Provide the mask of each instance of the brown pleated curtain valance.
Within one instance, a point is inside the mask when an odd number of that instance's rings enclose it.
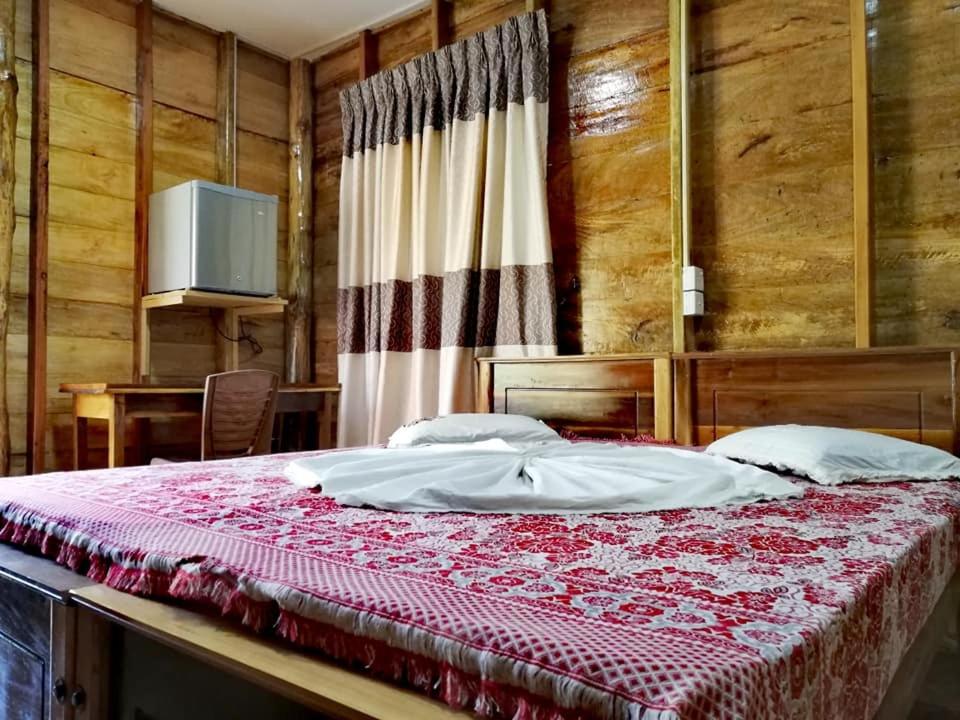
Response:
[[[349,157],[364,150],[372,150],[385,143],[396,145],[402,140],[409,140],[425,128],[442,131],[456,119],[465,122],[492,111],[506,111],[508,103],[523,105],[528,97],[545,104],[548,100],[549,80],[548,34],[545,15],[543,11],[514,18],[504,24],[413,60],[394,69],[380,73],[343,91],[341,99],[344,156]]]
[[[542,356],[556,352],[556,314],[552,258],[547,211],[545,168],[548,96],[548,31],[543,11],[512,18],[506,23],[369,79],[341,93],[343,127],[338,280],[338,356],[341,385],[341,444],[356,445],[382,441],[399,426],[417,418],[473,409],[475,380],[474,358],[482,355]]]

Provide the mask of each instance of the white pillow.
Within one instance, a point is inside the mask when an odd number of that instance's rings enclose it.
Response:
[[[744,430],[719,439],[706,448],[707,453],[762,466],[772,467],[806,477],[820,484],[833,485],[855,481],[937,480],[960,479],[960,460],[945,451],[904,440],[868,432],[827,427],[792,425],[778,425]]]
[[[410,447],[428,444],[447,443],[470,443],[493,439],[498,439],[514,443],[525,443],[549,441],[560,439],[558,434],[544,423],[531,417],[521,415],[499,414],[462,413],[426,420],[422,420],[400,428],[391,435],[388,442],[388,448]]]

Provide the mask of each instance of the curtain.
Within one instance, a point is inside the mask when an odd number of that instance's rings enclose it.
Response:
[[[338,369],[342,386],[339,440],[341,447],[383,442],[395,428],[419,418],[475,409],[475,358],[481,356],[539,356],[556,354],[556,307],[545,181],[548,95],[548,30],[543,11],[512,18],[506,23],[375,76],[342,92],[343,160],[341,173],[338,284]]]

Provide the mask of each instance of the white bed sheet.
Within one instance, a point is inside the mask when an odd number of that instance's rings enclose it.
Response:
[[[523,446],[492,440],[478,443],[432,445],[412,448],[369,448],[337,452],[293,461],[284,470],[291,481],[304,488],[320,488],[340,504],[410,512],[554,513],[640,512],[681,508],[699,508],[800,496],[802,488],[771,472],[723,458],[678,448],[654,446],[621,446],[610,443],[556,441]]]

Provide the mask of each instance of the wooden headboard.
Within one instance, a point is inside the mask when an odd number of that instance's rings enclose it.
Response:
[[[480,359],[477,406],[479,412],[513,413],[529,415],[543,420],[556,429],[567,430],[599,437],[613,437],[652,434],[661,439],[671,439],[673,432],[673,415],[672,369],[669,354],[657,354],[613,356],[564,356],[549,358],[501,359]]]
[[[879,348],[866,350],[686,353],[674,355],[676,406],[675,435],[680,444],[704,444],[744,427],[787,423],[814,424],[868,430],[896,436],[953,451],[958,449],[957,350],[948,349],[900,348]]]

